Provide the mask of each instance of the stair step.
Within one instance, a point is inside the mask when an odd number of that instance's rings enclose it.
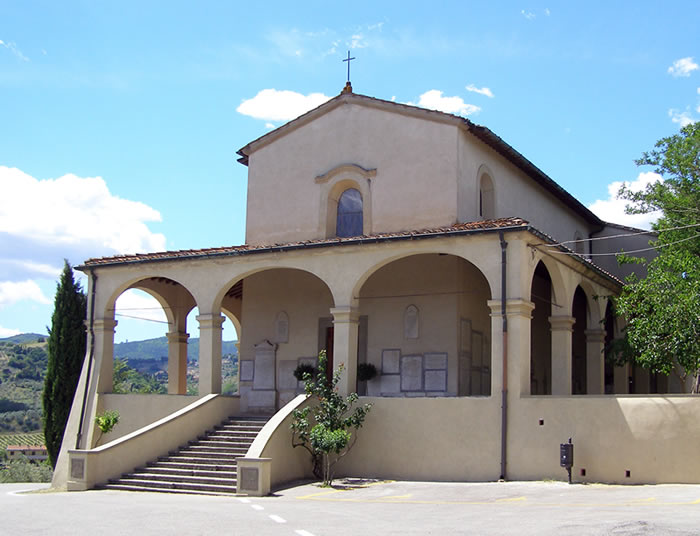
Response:
[[[149,463],[98,488],[103,489],[218,495],[231,495],[236,493],[237,479],[237,466],[236,459],[244,456],[266,421],[261,419],[234,418],[225,422],[182,447],[178,450]]]
[[[185,489],[163,488],[135,485],[130,485],[118,483],[111,483],[96,487],[99,489],[104,489],[126,491],[147,492],[170,493],[196,495],[208,495],[212,496],[229,495],[227,496],[235,495],[235,492],[227,491],[217,491],[195,490]]]
[[[237,476],[236,466],[227,466],[227,470],[218,470],[217,466],[214,466],[210,469],[195,469],[191,466],[181,467],[166,467],[150,466],[143,468],[138,468],[131,474],[146,474],[169,475],[178,477],[182,476],[203,477],[210,477],[235,480]]]
[[[137,472],[124,475],[119,479],[120,482],[135,481],[151,481],[160,482],[166,484],[174,484],[179,483],[199,485],[200,484],[207,484],[229,486],[236,486],[236,475],[228,478],[220,476],[216,477],[204,476],[162,474],[151,472]]]
[[[236,493],[236,485],[226,484],[193,483],[185,482],[176,482],[162,481],[145,478],[131,478],[129,479],[120,479],[117,481],[111,482],[107,485],[127,485],[147,487],[152,488],[189,490],[194,491],[199,490],[203,491],[216,492]]]

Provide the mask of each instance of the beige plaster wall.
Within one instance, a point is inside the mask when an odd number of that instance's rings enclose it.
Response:
[[[336,472],[337,476],[356,476],[414,480],[464,481],[498,480],[500,469],[500,414],[498,397],[480,398],[442,398],[400,399],[361,397],[360,403],[372,402],[373,406],[363,427],[359,430],[357,442],[348,455],[342,459]]]
[[[508,478],[513,480],[550,478],[562,480],[566,479],[566,471],[559,466],[559,445],[572,437],[574,445],[574,473],[576,481],[637,484],[642,483],[700,483],[700,461],[696,455],[697,445],[700,438],[700,398],[680,395],[620,396],[552,397],[523,398],[511,407],[509,414]],[[580,468],[586,468],[586,477],[580,477]],[[626,469],[630,471],[630,478],[625,477]],[[539,419],[544,419],[544,425],[539,425]]]
[[[456,179],[457,159],[456,148],[458,131],[456,126],[346,103],[254,152],[249,159],[249,168],[246,241],[251,244],[280,243],[319,238],[321,187],[313,179],[343,164],[355,164],[367,169],[377,169],[376,175],[371,181],[372,206],[364,209],[372,211],[372,229],[363,232],[429,228],[433,226],[451,225],[456,222],[455,199],[457,194]]]
[[[111,433],[102,436],[98,444],[102,444],[119,438],[186,407],[196,401],[200,397],[181,395],[151,394],[98,394],[98,402],[99,412],[116,410],[120,413],[119,421]]]
[[[586,239],[594,229],[583,218],[575,214],[567,207],[519,169],[467,132],[462,131],[459,140],[459,221],[474,221],[482,219],[478,216],[479,182],[480,170],[487,168],[494,184],[495,217],[520,217],[530,222],[533,226],[560,241],[573,240],[577,231]]]

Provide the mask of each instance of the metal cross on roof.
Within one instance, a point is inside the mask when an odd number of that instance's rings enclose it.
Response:
[[[347,62],[347,81],[349,84],[350,80],[350,61],[357,59],[354,57],[350,57],[350,53],[348,49],[348,56],[347,58],[342,60],[343,62]]]

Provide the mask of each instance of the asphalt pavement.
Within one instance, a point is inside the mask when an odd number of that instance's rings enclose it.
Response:
[[[450,483],[406,482],[349,479],[335,481],[334,489],[308,483],[289,487],[265,498],[222,497],[112,491],[56,492],[37,484],[0,484],[0,534],[57,535],[95,534],[106,535],[255,535],[312,536],[437,534],[494,535],[634,535],[675,536],[700,535],[700,485],[657,485],[629,486],[569,484],[558,482]]]

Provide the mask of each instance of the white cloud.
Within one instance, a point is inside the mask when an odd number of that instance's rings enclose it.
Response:
[[[353,49],[360,48],[367,48],[368,44],[363,34],[359,33],[351,36],[351,37],[348,43],[349,48]]]
[[[265,128],[270,129],[270,130],[276,128],[276,127],[273,123],[267,122],[265,124]]]
[[[692,117],[690,113],[687,109],[682,112],[676,109],[670,109],[668,112],[669,117],[671,118],[672,122],[676,123],[680,125],[680,127],[684,127],[688,125],[696,122],[696,119]],[[700,108],[698,111],[700,112]]]
[[[469,84],[469,85],[465,87],[468,91],[483,95],[493,99],[494,95],[491,90],[487,87],[478,88],[473,84]]]
[[[263,89],[253,98],[244,100],[235,111],[254,118],[269,121],[290,121],[327,101],[332,98],[318,92],[307,95],[287,90]]]
[[[604,221],[645,229],[651,229],[651,223],[657,220],[661,216],[661,212],[654,212],[646,214],[626,214],[625,209],[629,202],[622,199],[618,199],[618,193],[623,184],[623,181],[616,181],[608,184],[608,199],[604,200],[597,200],[588,206],[589,209]],[[652,172],[643,172],[638,175],[637,179],[626,184],[632,191],[640,191],[646,188],[646,186],[663,179],[660,175]]]
[[[130,318],[134,318],[148,321],[161,322],[167,322],[167,318],[161,305],[157,300],[146,292],[135,289],[130,289],[121,294],[117,300],[115,306],[115,314]]]
[[[549,8],[545,8],[544,11],[544,12],[546,16],[550,16],[551,14],[551,12]]]
[[[533,13],[529,11],[523,10],[521,10],[521,15],[523,15],[526,19],[531,20],[535,19],[536,17],[537,16]]]
[[[443,92],[438,90],[432,89],[420,95],[417,106],[440,111],[447,113],[467,116],[478,112],[482,109],[480,107],[472,104],[465,103],[463,99],[457,96],[451,97],[443,96]],[[410,102],[407,104],[416,105]]]
[[[20,334],[22,332],[19,330],[14,329],[1,327],[0,325],[0,338],[5,338]]]
[[[21,282],[5,281],[0,282],[0,308],[10,305],[23,300],[31,300],[46,305],[52,303],[44,294],[36,282],[31,280],[26,280]]]
[[[15,42],[6,42],[0,39],[0,46],[7,49],[18,59],[26,62],[30,61],[29,58],[24,55],[17,47]]]
[[[163,250],[167,241],[162,234],[151,232],[146,222],[161,221],[160,213],[143,203],[123,199],[113,195],[102,178],[82,178],[71,174],[55,179],[39,180],[15,168],[0,166],[0,269],[0,282],[25,282],[32,279],[55,279],[61,271],[64,257],[74,264],[95,256]],[[29,293],[25,299],[43,300],[38,293],[25,285],[22,289]]]
[[[696,70],[699,68],[698,64],[693,61],[693,57],[685,57],[677,60],[673,62],[672,66],[669,67],[667,71],[670,74],[675,77],[689,77],[691,72]]]

